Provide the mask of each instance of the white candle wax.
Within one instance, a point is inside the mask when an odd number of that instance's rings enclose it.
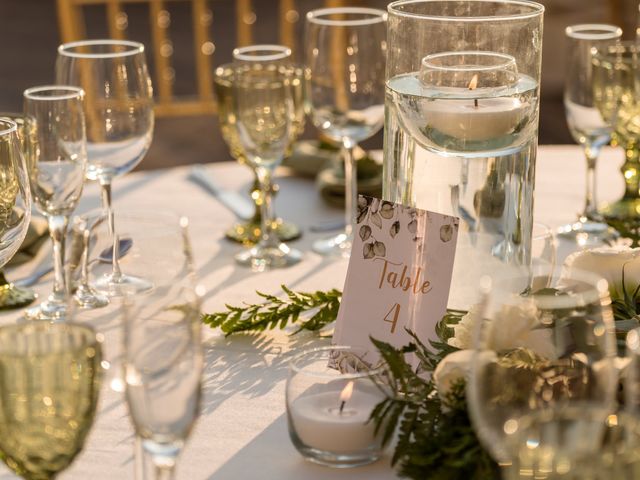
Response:
[[[519,99],[515,98],[501,97],[503,98],[479,98],[477,107],[472,98],[462,100],[456,99],[436,99],[425,104],[423,114],[428,126],[456,139],[471,141],[483,141],[501,137],[512,132],[521,121],[527,105],[522,103]]]
[[[379,395],[362,391],[355,391],[352,396],[345,404],[341,415],[340,410],[340,391],[330,391],[300,397],[293,402],[290,407],[290,414],[296,434],[305,445],[320,450],[340,454],[345,454],[363,451],[375,444],[375,426],[373,422],[367,423],[370,415],[374,408],[383,398]]]

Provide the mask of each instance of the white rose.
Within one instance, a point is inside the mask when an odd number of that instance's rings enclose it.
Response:
[[[515,305],[505,305],[496,313],[488,326],[487,342],[483,348],[500,352],[520,347],[529,349],[542,356],[549,358],[555,358],[553,345],[551,341],[551,331],[540,327],[537,309],[533,301],[522,301]],[[473,341],[478,320],[481,314],[481,309],[479,305],[474,305],[458,324],[453,326],[454,336],[448,340],[448,344],[461,350],[474,348]]]
[[[467,349],[453,352],[446,356],[437,366],[433,375],[433,379],[439,396],[443,400],[449,392],[453,384],[461,380],[467,380],[471,369],[472,361],[476,361],[492,362],[496,360],[496,355],[492,352],[482,352],[478,357],[474,357],[475,351]]]
[[[474,350],[460,350],[451,353],[441,360],[434,371],[433,377],[436,388],[442,400],[450,390],[451,386],[457,381],[466,379],[469,372]]]
[[[568,256],[563,265],[561,279],[570,277],[574,270],[579,270],[591,272],[607,280],[612,298],[622,298],[623,294],[622,285],[622,275],[624,267],[625,285],[628,293],[631,295],[640,282],[640,248],[632,249],[628,247],[602,247],[575,252]]]
[[[479,316],[481,305],[474,305],[460,320],[457,325],[453,325],[454,335],[448,339],[447,343],[452,346],[461,350],[473,348],[473,338],[476,326],[476,320]]]

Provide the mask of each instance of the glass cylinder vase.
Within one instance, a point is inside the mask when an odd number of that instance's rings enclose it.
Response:
[[[383,199],[459,217],[461,221],[449,306],[463,309],[472,304],[480,277],[503,269],[530,264],[534,181],[538,131],[539,89],[541,66],[543,6],[529,1],[439,0],[400,0],[389,4]]]

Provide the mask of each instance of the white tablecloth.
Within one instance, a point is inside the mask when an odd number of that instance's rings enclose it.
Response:
[[[306,333],[292,337],[280,331],[259,335],[238,336],[226,339],[205,326],[206,358],[202,414],[179,461],[177,478],[190,480],[315,479],[335,478],[372,480],[395,477],[387,457],[370,466],[345,470],[328,469],[305,462],[297,453],[289,440],[285,416],[284,393],[287,374],[287,351],[329,341]],[[345,260],[329,260],[312,253],[312,241],[326,234],[306,232],[294,245],[305,253],[304,261],[292,268],[256,274],[235,264],[232,257],[241,247],[224,239],[223,232],[236,219],[216,199],[188,180],[189,168],[177,168],[169,170],[134,173],[116,181],[114,191],[116,210],[149,209],[174,212],[190,216],[192,238],[201,281],[209,289],[203,309],[208,312],[218,311],[226,303],[236,304],[256,298],[255,289],[278,294],[281,283],[298,290],[342,288],[347,265]],[[133,433],[123,395],[112,391],[105,382],[100,401],[99,414],[84,451],[61,478],[95,480],[134,477]],[[585,161],[578,146],[543,146],[538,151],[535,214],[537,220],[556,227],[574,219],[584,204]],[[278,179],[281,189],[276,202],[278,214],[304,227],[326,220],[341,218],[342,211],[326,207],[310,180],[293,177],[282,171]],[[611,200],[621,196],[623,185],[619,171],[623,155],[620,150],[604,149],[598,167],[600,200]],[[109,307],[79,319],[91,322],[106,335],[108,356],[113,359],[119,349],[119,319]],[[209,165],[210,173],[226,188],[246,192],[252,179],[249,169],[232,163]],[[50,249],[43,249],[37,260],[10,273],[12,278],[18,278],[50,262]],[[95,184],[86,187],[79,213],[99,206],[99,193]],[[37,285],[37,291],[45,296],[51,288],[50,280]],[[4,313],[1,318],[3,323],[15,321],[20,313]],[[16,478],[1,466],[0,480]]]

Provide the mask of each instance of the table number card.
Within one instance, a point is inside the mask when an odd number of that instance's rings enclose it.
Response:
[[[358,213],[351,255],[333,340],[334,344],[362,347],[367,350],[366,360],[375,364],[377,358],[370,341],[369,336],[400,346],[407,344],[411,340],[404,328],[412,329],[423,342],[436,338],[435,327],[446,312],[453,267],[459,223],[458,218],[396,204],[361,195],[358,200]]]

